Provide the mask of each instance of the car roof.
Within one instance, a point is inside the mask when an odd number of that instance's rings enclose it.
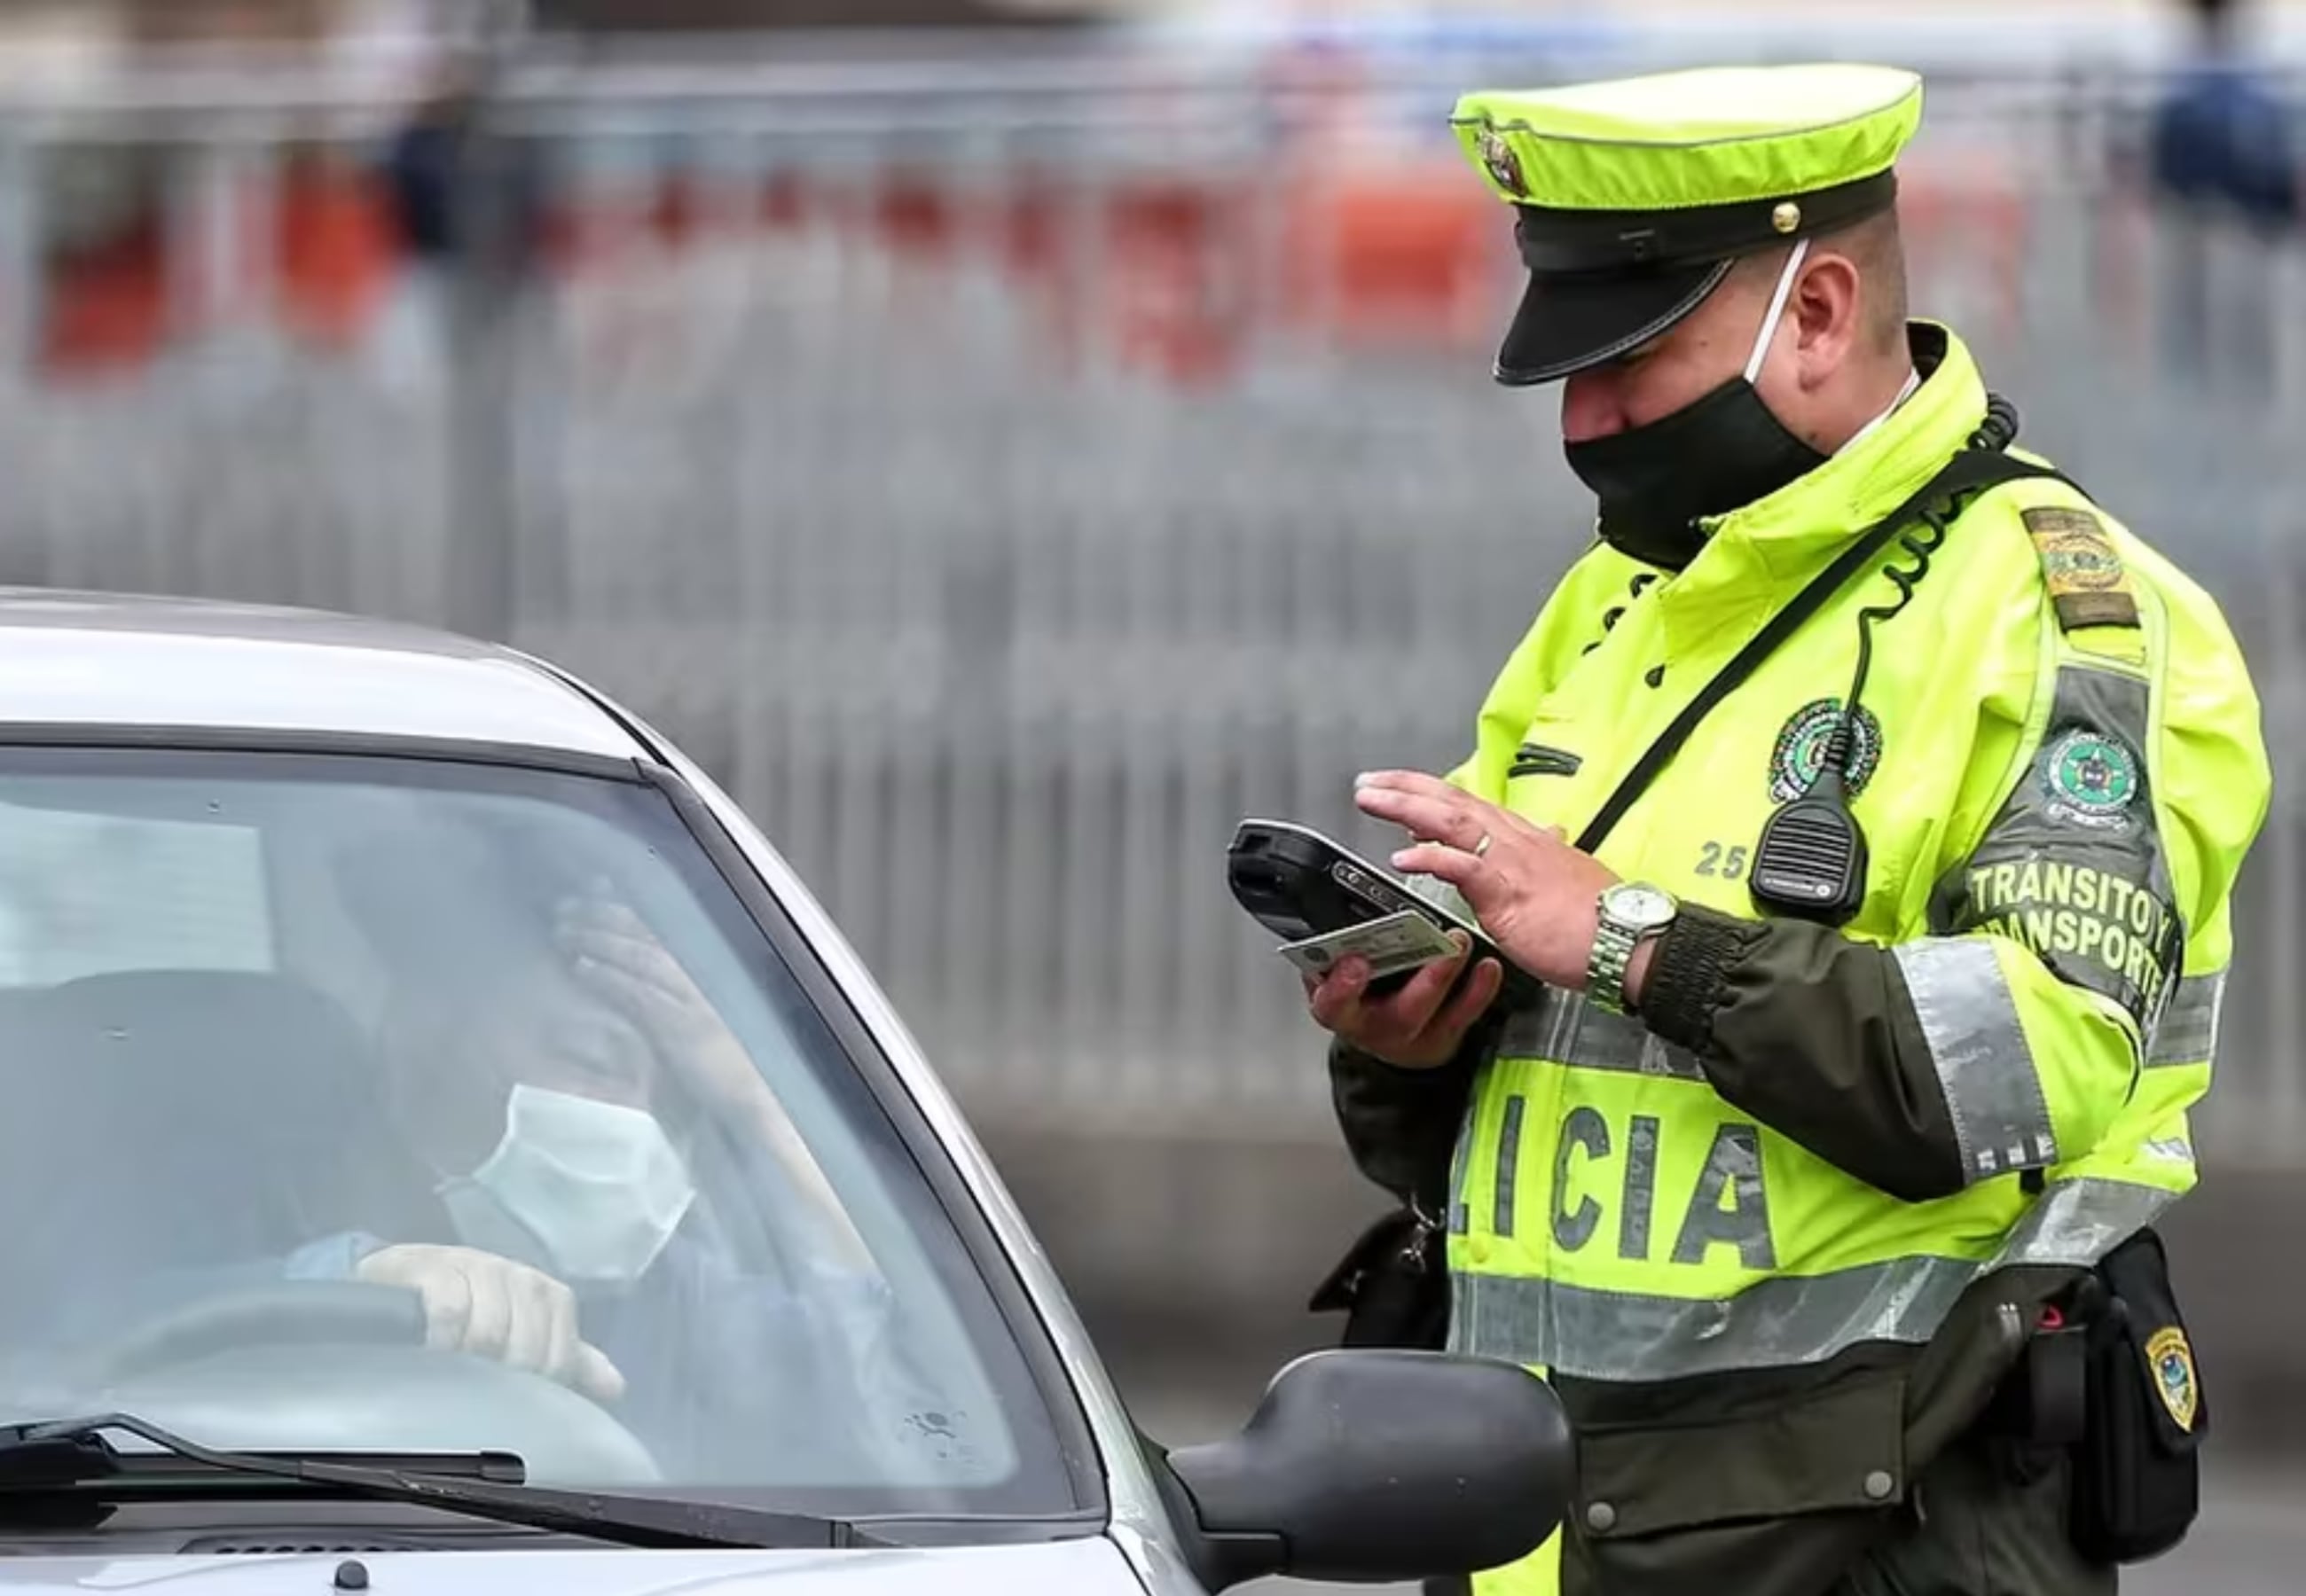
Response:
[[[184,728],[481,741],[623,759],[644,751],[631,731],[592,700],[517,652],[421,626],[315,610],[197,599],[0,586],[0,724]]]

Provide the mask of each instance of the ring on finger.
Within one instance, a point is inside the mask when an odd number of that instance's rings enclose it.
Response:
[[[1492,834],[1485,831],[1471,850],[1475,858],[1485,857],[1492,845],[1493,840]]]

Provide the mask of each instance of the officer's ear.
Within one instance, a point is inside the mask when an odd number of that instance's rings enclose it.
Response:
[[[1784,315],[1795,325],[1798,379],[1805,391],[1814,392],[1829,383],[1864,347],[1860,268],[1849,254],[1833,247],[1813,247],[1789,294]]]

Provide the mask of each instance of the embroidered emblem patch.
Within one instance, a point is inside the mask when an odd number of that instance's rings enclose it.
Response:
[[[1771,794],[1776,803],[1789,803],[1807,790],[1823,767],[1828,747],[1841,720],[1841,700],[1828,697],[1806,704],[1786,721],[1776,740],[1771,761]],[[1861,704],[1853,719],[1849,755],[1845,772],[1846,791],[1853,798],[1864,790],[1880,760],[1883,738],[1878,720]]]
[[[2034,542],[2061,629],[2069,630],[2096,626],[2139,627],[2139,612],[2123,563],[2098,517],[2085,510],[2046,506],[2021,511],[2021,518]]]
[[[2148,1341],[2146,1352],[2155,1377],[2155,1387],[2166,1410],[2182,1430],[2191,1433],[2199,1410],[2199,1386],[2192,1355],[2185,1334],[2174,1326],[2157,1330]]]
[[[2074,824],[2103,829],[2119,828],[2128,824],[2128,812],[2140,787],[2137,759],[2124,745],[2091,730],[2070,730],[2053,746],[2046,762],[2045,782],[2049,813]]]
[[[1499,185],[1516,196],[1525,194],[1524,177],[1517,156],[1494,128],[1484,126],[1479,136],[1481,157],[1487,170]]]

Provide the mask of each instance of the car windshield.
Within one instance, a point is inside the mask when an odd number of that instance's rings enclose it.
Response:
[[[215,1447],[520,1453],[532,1482],[678,1493],[838,1515],[1055,1515],[1080,1507],[1050,1408],[1000,1302],[861,1067],[861,1047],[806,955],[765,932],[655,783],[464,759],[321,753],[0,748],[0,1106],[9,1128],[0,1267],[0,1420],[124,1410]]]

